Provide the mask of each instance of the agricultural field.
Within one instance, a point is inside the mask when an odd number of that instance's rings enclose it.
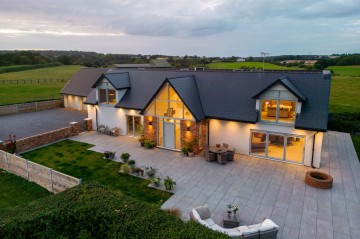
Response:
[[[0,105],[20,103],[35,101],[61,98],[60,91],[66,83],[75,73],[81,66],[74,65],[68,66],[60,66],[36,69],[32,70],[21,71],[17,72],[5,73],[0,74]],[[38,83],[14,84],[6,84],[11,81],[22,80],[28,80],[30,79],[34,80],[41,79],[39,80],[48,79],[65,79],[65,82],[54,82]]]
[[[331,92],[330,101],[330,109],[329,107],[331,113],[346,112],[360,112],[360,100],[359,96],[360,88],[360,66],[335,66],[327,68],[335,73],[332,78]],[[358,76],[352,76],[356,74]]]
[[[215,63],[210,63],[205,66],[209,69],[229,69],[233,70],[234,69],[239,69],[243,67],[261,69],[263,68],[263,63],[261,62],[217,62]],[[264,66],[265,70],[305,70],[301,68],[291,67],[280,66],[273,64],[269,63],[265,63]]]
[[[332,70],[334,72],[334,76],[347,76],[356,77],[360,77],[360,65],[356,65],[354,66],[332,66],[327,68],[328,70]]]

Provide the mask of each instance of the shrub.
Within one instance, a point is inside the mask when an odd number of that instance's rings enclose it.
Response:
[[[179,208],[168,208],[170,209],[165,209],[166,212],[170,214],[174,215],[180,218],[182,217],[182,216],[181,212]]]
[[[30,203],[11,208],[0,210],[0,238],[4,239],[21,238],[133,238],[152,238],[156,239],[165,238],[169,239],[176,238],[192,238],[196,239],[205,238],[228,238],[227,235],[214,231],[192,221],[185,223],[179,218],[173,216],[155,206],[146,203],[124,195],[113,192],[95,182],[85,182],[84,184],[57,194],[36,200]]]
[[[151,149],[151,148],[155,147],[156,144],[155,143],[153,140],[148,140],[150,139],[144,141],[144,147]]]
[[[129,174],[130,172],[130,168],[128,164],[122,164],[121,167],[121,172],[124,174]]]
[[[360,112],[352,112],[354,113],[348,112],[340,112],[342,113],[337,113],[329,114],[328,126],[328,130],[332,130],[336,131],[352,133],[352,134],[360,132]]]
[[[157,171],[156,169],[150,166],[151,167],[147,167],[146,169],[146,173],[149,178],[153,178],[155,175]]]
[[[167,190],[171,190],[175,187],[176,183],[173,179],[168,176],[164,179],[164,186]]]
[[[120,156],[124,163],[127,163],[129,158],[130,158],[130,154],[128,153],[122,153],[121,156]]]
[[[129,160],[128,163],[131,168],[134,168],[136,163],[135,160]]]

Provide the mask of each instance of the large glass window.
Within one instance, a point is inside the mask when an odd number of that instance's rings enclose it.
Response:
[[[294,123],[295,119],[295,114],[296,102],[294,101],[283,100],[265,99],[261,99],[261,113],[260,120],[265,121],[279,123]]]
[[[300,135],[296,135],[280,133],[275,133],[263,131],[252,131],[251,135],[250,154],[256,155],[277,160],[284,161],[292,162],[302,164],[303,162],[305,142],[305,137]]]
[[[296,103],[296,99],[290,92],[281,90],[270,90],[263,94],[260,100],[260,120],[263,121],[278,123],[285,123],[293,124],[295,121]]]
[[[167,83],[160,91],[157,96],[154,100],[148,107],[145,112],[145,115],[155,115],[159,117],[163,117],[179,119],[186,119],[193,120],[193,116],[184,104],[171,86]]]
[[[141,118],[138,116],[127,116],[128,135],[133,136],[140,136],[141,132]]]

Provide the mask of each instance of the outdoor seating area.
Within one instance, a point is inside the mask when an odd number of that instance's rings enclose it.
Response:
[[[100,134],[106,134],[111,136],[115,136],[116,137],[120,135],[120,129],[117,127],[115,127],[110,129],[105,125],[99,125],[97,129],[97,132]]]
[[[236,150],[235,147],[233,150],[229,150],[229,145],[225,143],[223,143],[223,145],[218,144],[215,146],[210,147],[207,145],[205,145],[204,152],[204,156],[206,161],[210,162],[217,161],[218,163],[222,165],[227,163],[229,161],[233,161]]]
[[[193,220],[213,230],[221,232],[226,234],[232,238],[251,239],[277,239],[277,234],[279,230],[277,225],[270,219],[266,219],[262,222],[257,224],[251,225],[244,225],[233,228],[225,228],[220,226],[215,223],[211,217],[210,209],[206,205],[191,209],[190,216],[191,220]]]

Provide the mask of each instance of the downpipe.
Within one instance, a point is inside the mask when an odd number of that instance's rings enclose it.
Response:
[[[314,158],[314,154],[315,142],[316,136],[319,132],[318,130],[314,135],[313,139],[312,152],[311,167],[315,169],[314,165],[313,164]]]

